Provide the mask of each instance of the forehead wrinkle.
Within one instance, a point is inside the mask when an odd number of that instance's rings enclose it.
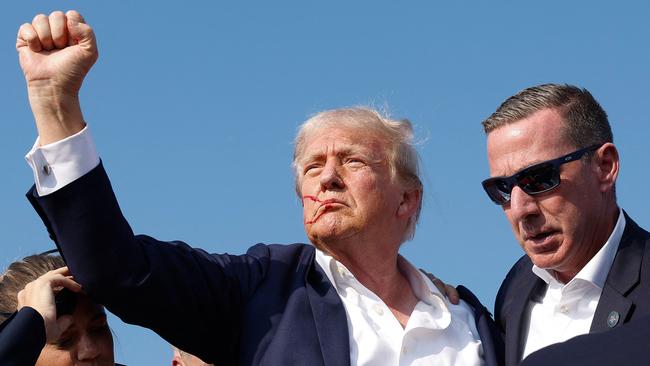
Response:
[[[379,163],[384,159],[377,157],[373,150],[362,145],[336,141],[330,144],[325,144],[324,149],[320,149],[316,151],[307,153],[299,160],[300,164],[303,165],[307,162],[325,160],[325,157],[329,155],[334,155],[339,158],[347,157],[353,155],[360,154],[369,159],[373,159],[373,163]]]

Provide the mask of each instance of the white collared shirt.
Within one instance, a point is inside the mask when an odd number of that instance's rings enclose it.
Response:
[[[552,344],[565,341],[576,336],[588,333],[608,274],[616,254],[625,226],[624,214],[620,210],[618,219],[613,231],[605,244],[591,260],[579,271],[577,275],[566,284],[559,282],[552,271],[542,269],[534,265],[532,270],[536,275],[547,283],[547,290],[540,303],[533,300],[529,303],[530,317],[523,356],[523,358],[537,350]]]
[[[398,257],[398,267],[408,280],[415,295],[419,299],[404,329],[388,307],[379,297],[362,285],[346,267],[324,252],[316,249],[316,261],[322,268],[335,288],[343,303],[346,312],[349,334],[351,365],[481,365],[483,352],[472,311],[468,305],[463,302],[459,305],[451,305],[431,281],[402,257]]]

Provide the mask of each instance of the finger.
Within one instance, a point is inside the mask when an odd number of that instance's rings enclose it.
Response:
[[[74,292],[80,292],[82,288],[80,284],[68,277],[60,275],[56,275],[56,276],[50,279],[50,286],[53,288],[62,287]]]
[[[34,17],[32,24],[37,33],[41,43],[42,47],[46,50],[50,50],[54,47],[52,39],[51,31],[49,22],[49,18],[43,14],[39,14]]]
[[[60,49],[67,47],[67,33],[68,35],[67,26],[67,21],[65,16],[63,12],[59,11],[53,11],[49,16],[49,21],[51,32],[52,39],[55,47]]]
[[[25,300],[25,291],[24,289],[20,291],[19,291],[17,295],[17,301],[18,299],[17,305],[17,309],[15,310],[19,310],[24,306]]]
[[[70,275],[69,270],[70,269],[66,266],[64,266],[48,272],[49,273],[62,274],[60,275],[68,276]]]
[[[430,278],[431,280],[437,288],[442,294],[447,295],[446,292],[445,284],[439,279],[435,277]]]
[[[436,280],[437,278],[432,274],[423,269],[419,269],[421,273],[422,273],[429,278],[432,282]]]
[[[65,14],[67,19],[67,24],[68,30],[70,34],[69,45],[71,41],[73,45],[74,44],[84,44],[95,43],[94,33],[91,27],[87,24],[85,22],[84,18],[78,12],[74,10],[70,10]]]
[[[445,285],[445,291],[450,302],[455,305],[458,305],[460,301],[460,297],[458,292],[457,292],[456,288],[450,285]]]
[[[66,14],[67,17],[72,17],[79,23],[86,23],[85,19],[80,13],[75,10],[69,10]]]
[[[27,45],[31,51],[35,52],[39,52],[43,49],[37,33],[31,23],[26,23],[21,25],[18,32],[16,48],[19,49],[24,46]]]

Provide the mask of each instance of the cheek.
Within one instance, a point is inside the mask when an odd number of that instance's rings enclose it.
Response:
[[[106,328],[106,330],[102,332],[95,337],[94,341],[99,350],[101,355],[106,358],[109,357],[113,360],[113,340],[111,332],[109,328]]]
[[[55,347],[51,345],[46,345],[41,352],[35,366],[69,366],[73,365],[71,358],[70,352],[65,350],[60,350]]]
[[[511,225],[513,231],[518,238],[519,235],[519,226],[517,222],[515,220],[510,210],[504,208],[503,211],[509,224]]]
[[[308,197],[303,197],[302,200],[303,217],[305,220],[312,217],[314,215],[315,211],[318,207],[318,203],[309,198],[307,198],[312,196],[306,196]]]

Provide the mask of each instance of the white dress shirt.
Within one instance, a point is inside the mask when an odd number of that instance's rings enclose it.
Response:
[[[552,344],[562,342],[579,335],[588,333],[608,274],[614,259],[625,227],[625,219],[621,209],[616,225],[613,231],[605,244],[593,258],[579,271],[577,275],[566,284],[559,282],[555,277],[553,271],[545,270],[533,265],[532,270],[536,275],[547,283],[547,290],[540,302],[531,301],[529,305],[530,317],[523,356],[524,358],[535,351]]]
[[[431,281],[402,257],[398,257],[398,267],[408,280],[415,295],[419,299],[404,329],[385,303],[376,295],[360,283],[346,267],[332,257],[317,249],[316,254],[316,261],[322,268],[335,288],[343,303],[346,312],[349,334],[351,365],[483,365],[482,348],[472,312],[467,304],[451,305]]]
[[[32,148],[25,157],[33,172],[36,190],[41,197],[54,192],[84,175],[98,165],[100,161],[96,148],[89,130],[86,126],[84,129],[76,134],[59,141],[41,147],[38,138]]]
[[[467,304],[451,305],[427,278],[403,258],[399,258],[398,265],[409,281],[416,297],[420,300],[410,316],[406,328],[403,328],[387,306],[373,293],[360,284],[344,266],[323,252],[316,250],[316,261],[323,268],[342,300],[347,316],[352,365],[483,365],[483,350],[472,312]],[[79,178],[97,166],[100,161],[90,133],[87,127],[78,133],[65,139],[46,146],[39,146],[38,139],[26,158],[34,173],[36,191],[42,196],[52,193]]]

